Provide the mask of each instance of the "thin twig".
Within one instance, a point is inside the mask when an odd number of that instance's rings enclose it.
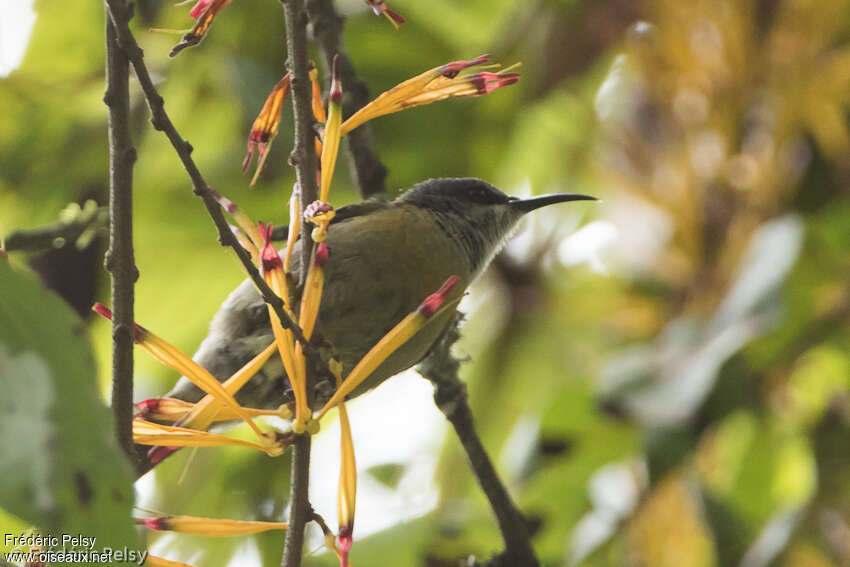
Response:
[[[108,108],[109,175],[110,245],[105,257],[105,268],[111,275],[111,287],[113,308],[112,329],[112,386],[111,403],[117,439],[133,466],[137,465],[138,459],[132,436],[133,402],[133,372],[134,286],[139,274],[135,264],[132,234],[133,167],[136,160],[136,151],[132,143],[130,124],[129,79],[129,62],[126,55],[117,45],[115,28],[111,19],[106,17],[106,91],[103,99]],[[132,8],[122,0],[114,0],[112,8],[125,23],[132,17]]]
[[[450,352],[451,346],[459,339],[460,335],[455,324],[438,342],[429,355],[418,368],[419,372],[435,386],[434,401],[452,425],[463,447],[478,482],[486,496],[496,517],[506,550],[484,563],[488,567],[539,567],[539,562],[534,553],[525,519],[514,504],[493,465],[476,431],[472,414],[467,399],[466,386],[458,377],[459,362]]]
[[[314,149],[314,118],[312,108],[312,91],[309,76],[309,63],[307,55],[306,27],[308,22],[303,0],[282,2],[283,6],[286,29],[287,66],[291,80],[291,85],[294,127],[294,145],[289,157],[289,163],[295,167],[301,202],[300,207],[302,214],[310,203],[318,199],[318,190],[316,182],[317,161]],[[301,267],[299,285],[303,285],[310,263],[313,241],[311,235],[313,226],[304,222],[301,229]]]
[[[339,54],[339,71],[344,95],[343,106],[344,116],[348,117],[371,101],[367,84],[358,77],[351,61],[344,52],[342,40],[343,23],[344,19],[336,11],[332,0],[307,0],[307,8],[315,39],[324,60],[325,82],[329,85],[334,55]],[[365,199],[373,195],[386,193],[386,183],[387,169],[375,152],[371,124],[365,124],[346,135],[350,171],[358,186],[362,197]]]
[[[290,156],[290,163],[295,167],[297,182],[300,189],[300,209],[302,214],[308,205],[318,198],[316,179],[317,166],[314,139],[314,120],[311,102],[312,90],[310,85],[306,30],[308,21],[303,0],[286,0],[282,2],[286,31],[287,65],[291,81],[294,128],[294,146]],[[305,524],[311,519],[312,509],[308,500],[311,439],[308,433],[296,436],[293,448],[291,468],[290,507],[289,526],[287,530],[281,562],[282,567],[301,567]],[[309,223],[303,222],[301,234],[301,267],[299,285],[303,287],[310,261],[313,245]],[[308,366],[306,376],[309,408],[314,378],[312,371]]]
[[[108,207],[94,207],[90,210],[84,209],[73,220],[65,220],[32,229],[22,229],[9,233],[6,238],[5,247],[6,251],[41,252],[63,247],[68,244],[75,243],[86,232],[99,230],[107,225],[109,217]]]
[[[232,232],[218,204],[210,192],[209,188],[191,156],[193,149],[192,145],[181,137],[164,109],[164,101],[154,85],[144,61],[143,51],[138,45],[128,26],[128,21],[120,16],[120,0],[106,0],[117,33],[119,45],[127,56],[134,69],[152,114],[151,122],[154,128],[165,133],[178,155],[192,182],[195,194],[201,198],[218,231],[218,239],[222,246],[228,246],[232,248],[266,303],[270,304],[284,327],[291,330],[308,355],[316,355],[315,349],[305,338],[300,328],[285,312],[283,300],[275,294],[265,282],[252,262],[250,255],[240,244]]]

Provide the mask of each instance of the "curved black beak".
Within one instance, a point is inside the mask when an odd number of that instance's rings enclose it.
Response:
[[[549,194],[525,199],[516,199],[509,201],[508,205],[513,208],[525,212],[529,212],[548,205],[564,202],[583,200],[598,201],[595,197],[579,194]]]

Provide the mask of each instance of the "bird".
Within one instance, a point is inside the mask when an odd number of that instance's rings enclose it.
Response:
[[[587,195],[560,193],[522,199],[511,196],[478,178],[436,178],[420,182],[395,199],[373,198],[339,208],[330,224],[325,241],[329,251],[316,331],[332,346],[343,368],[343,377],[393,327],[452,275],[460,278],[450,297],[458,297],[478,277],[527,213],[552,204],[596,198]],[[225,380],[274,341],[266,304],[250,280],[246,280],[226,298],[193,358],[219,381]],[[355,397],[421,361],[454,320],[454,309],[440,313],[421,330],[385,360],[348,398]],[[247,407],[274,408],[291,399],[291,389],[279,356],[275,354],[235,397]],[[167,396],[197,402],[205,394],[185,377],[181,377]],[[297,282],[301,268],[300,240],[295,246],[290,268]],[[316,404],[322,404],[330,395],[313,395]]]

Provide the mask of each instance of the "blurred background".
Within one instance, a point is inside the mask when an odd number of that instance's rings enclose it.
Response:
[[[850,131],[850,0],[575,0],[391,1],[408,22],[397,32],[358,0],[341,0],[347,52],[374,95],[432,66],[489,52],[505,66],[522,60],[521,82],[482,98],[449,101],[373,121],[375,141],[394,194],[427,177],[476,175],[516,195],[560,191],[591,193],[605,202],[556,207],[534,214],[461,306],[468,316],[459,352],[471,360],[462,367],[484,442],[532,527],[535,547],[544,566],[850,566]],[[0,235],[89,213],[106,202],[107,153],[102,5],[38,1],[5,0],[0,12]],[[409,372],[350,404],[360,480],[353,560],[356,565],[449,566],[470,555],[487,556],[501,549],[497,528],[460,449],[431,400],[431,385]],[[239,171],[248,131],[268,92],[284,72],[283,18],[278,1],[240,0],[223,9],[205,42],[171,60],[166,55],[178,38],[146,29],[190,27],[188,8],[157,0],[138,0],[133,24],[170,113],[209,183],[259,220],[287,223],[285,202],[295,176],[286,161],[292,143],[289,104],[264,175],[253,190]],[[138,161],[135,168],[136,319],[187,352],[194,352],[220,302],[243,278],[239,264],[216,243],[213,228],[165,137],[149,128],[147,110],[133,80],[131,87]],[[139,506],[162,513],[277,520],[285,515],[289,462],[231,447],[179,453],[137,484]],[[35,271],[87,318],[106,393],[111,331],[87,312],[94,299],[109,303],[108,282],[101,267],[106,234],[98,229],[45,253],[9,253],[14,266]],[[216,540],[182,536],[151,538],[155,553],[203,566],[278,564],[283,536],[274,534]],[[316,440],[310,499],[334,527],[339,429],[334,422]],[[137,351],[137,400],[166,392],[177,376]],[[336,206],[359,200],[347,170],[339,167],[330,200]],[[310,565],[335,565],[336,559],[320,550],[307,559]],[[17,521],[0,511],[2,524]]]

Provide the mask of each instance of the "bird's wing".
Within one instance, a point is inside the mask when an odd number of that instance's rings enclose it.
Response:
[[[391,202],[383,193],[363,201],[343,206],[337,209],[331,224],[335,224],[344,220],[364,215],[389,207]]]

